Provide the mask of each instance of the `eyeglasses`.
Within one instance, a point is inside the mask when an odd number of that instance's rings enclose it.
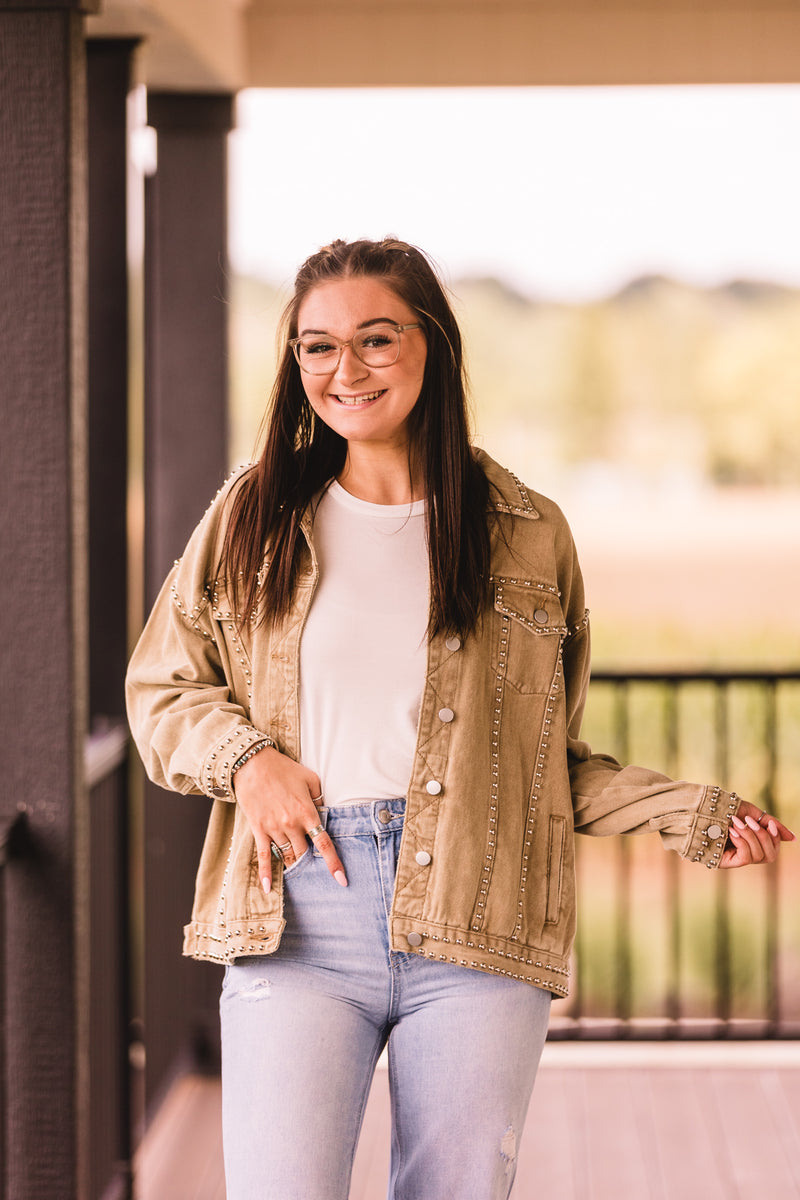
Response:
[[[289,341],[300,368],[309,374],[318,375],[333,373],[338,367],[344,348],[349,345],[360,361],[368,367],[383,367],[391,365],[399,359],[401,344],[401,334],[407,330],[420,327],[418,323],[396,325],[387,323],[371,326],[360,331],[351,339],[344,342],[329,334],[307,334]]]

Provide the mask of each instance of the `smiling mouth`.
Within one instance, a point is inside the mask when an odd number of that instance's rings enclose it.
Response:
[[[354,396],[345,396],[332,394],[332,398],[336,400],[341,405],[349,407],[355,407],[369,403],[377,399],[384,394],[386,389],[381,389],[370,393],[366,393]]]

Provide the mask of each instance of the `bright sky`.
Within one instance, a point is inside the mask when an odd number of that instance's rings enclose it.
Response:
[[[703,285],[744,277],[800,285],[800,86],[634,88],[258,90],[239,97],[238,129],[231,139],[231,257],[235,269],[258,274],[278,284],[290,284],[297,266],[309,253],[336,237],[379,237],[391,232],[428,250],[451,280],[467,274],[495,274],[528,295],[572,301],[604,295],[641,273],[662,273]]]

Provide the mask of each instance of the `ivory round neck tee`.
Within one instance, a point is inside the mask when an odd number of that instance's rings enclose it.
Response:
[[[419,710],[426,672],[429,577],[424,500],[398,506],[373,504],[354,497],[334,481],[322,496],[314,516],[313,537],[320,575],[300,643],[300,706],[301,762],[319,775],[327,807],[340,806],[361,800],[398,798],[406,796],[415,750]]]

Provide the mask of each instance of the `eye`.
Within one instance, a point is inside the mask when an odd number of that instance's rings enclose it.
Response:
[[[320,339],[305,339],[300,343],[302,352],[306,355],[315,357],[319,357],[329,355],[336,353],[336,347],[330,340]]]
[[[382,349],[393,344],[393,331],[385,330],[387,331],[372,331],[361,336],[358,341],[361,348],[368,349]]]

